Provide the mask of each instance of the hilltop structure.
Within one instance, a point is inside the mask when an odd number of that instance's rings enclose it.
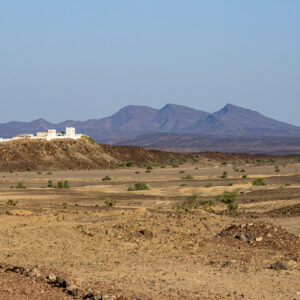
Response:
[[[35,136],[32,134],[21,134],[11,138],[6,139],[0,138],[0,142],[7,142],[16,140],[27,139],[44,139],[48,141],[52,140],[53,139],[72,139],[76,140],[81,138],[84,135],[80,134],[76,134],[75,129],[74,127],[66,127],[66,131],[64,132],[57,133],[55,129],[49,129],[48,131],[42,132],[37,132],[37,135]]]

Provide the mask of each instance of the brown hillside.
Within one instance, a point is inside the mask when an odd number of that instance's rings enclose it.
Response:
[[[0,171],[17,170],[55,170],[78,169],[90,169],[109,168],[113,166],[117,166],[121,163],[132,161],[139,165],[146,163],[167,163],[174,158],[179,159],[187,158],[191,159],[196,158],[205,158],[221,160],[240,160],[260,158],[269,158],[272,156],[264,155],[232,154],[233,153],[215,153],[209,152],[196,154],[165,152],[157,150],[147,150],[143,148],[132,146],[112,146],[92,143],[86,140],[54,140],[49,142],[42,140],[19,140],[0,144]],[[282,158],[287,158],[292,156],[282,156]]]

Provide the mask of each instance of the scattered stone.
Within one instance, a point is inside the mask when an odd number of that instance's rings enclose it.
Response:
[[[146,229],[143,229],[138,232],[146,237],[152,237],[153,235],[154,234],[150,231]]]
[[[6,272],[11,272],[21,274],[25,274],[27,273],[25,268],[17,266],[13,266],[13,267],[6,268],[5,271]]]
[[[240,234],[235,236],[235,238],[236,238],[244,242],[248,242],[249,240],[246,235],[242,232]]]
[[[259,242],[263,241],[263,237],[261,236],[257,237],[255,240],[258,242]]]
[[[74,295],[75,296],[79,294],[80,290],[80,288],[78,286],[74,285],[70,285],[66,287],[66,291],[71,295]]]
[[[48,277],[49,280],[47,281],[50,283],[56,283],[57,279],[56,275],[54,273],[50,273]]]
[[[30,271],[30,275],[34,277],[39,278],[42,276],[40,272],[37,267],[33,267]]]
[[[278,270],[289,270],[288,266],[287,265],[283,263],[278,261],[278,262],[271,264],[269,268],[271,269]]]

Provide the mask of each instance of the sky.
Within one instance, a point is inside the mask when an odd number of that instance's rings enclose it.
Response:
[[[300,126],[300,0],[253,0],[249,1],[231,0],[102,0],[47,0],[5,0],[0,2],[0,123],[11,121],[29,121],[42,118],[52,122],[67,120],[84,120],[109,116],[127,105],[147,105],[158,109],[169,103],[180,104],[211,112],[218,110],[228,103],[256,110],[270,117]]]

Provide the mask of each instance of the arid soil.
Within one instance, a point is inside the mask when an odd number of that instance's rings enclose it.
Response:
[[[219,154],[219,157],[199,157],[197,161],[192,158],[175,166],[157,162],[148,167],[124,167],[113,169],[52,171],[48,168],[40,167],[39,171],[14,171],[0,173],[0,299],[212,299],[300,299],[300,164],[291,157],[286,157],[276,161],[268,161],[269,157],[261,158],[237,157]],[[216,198],[226,190],[231,191],[239,188],[238,212],[228,213],[226,205]],[[217,204],[210,207],[204,205],[184,210],[176,209],[193,195],[197,195],[197,201],[212,200]],[[127,191],[138,182],[146,182],[148,190]],[[68,181],[70,188],[47,187],[50,179],[55,187],[58,181]],[[251,182],[257,177],[264,178],[265,186],[254,186]],[[229,175],[225,178],[220,178],[225,170]],[[106,206],[114,200],[116,204],[112,207]],[[122,161],[113,154],[115,160]],[[103,180],[107,175],[111,180]]]

